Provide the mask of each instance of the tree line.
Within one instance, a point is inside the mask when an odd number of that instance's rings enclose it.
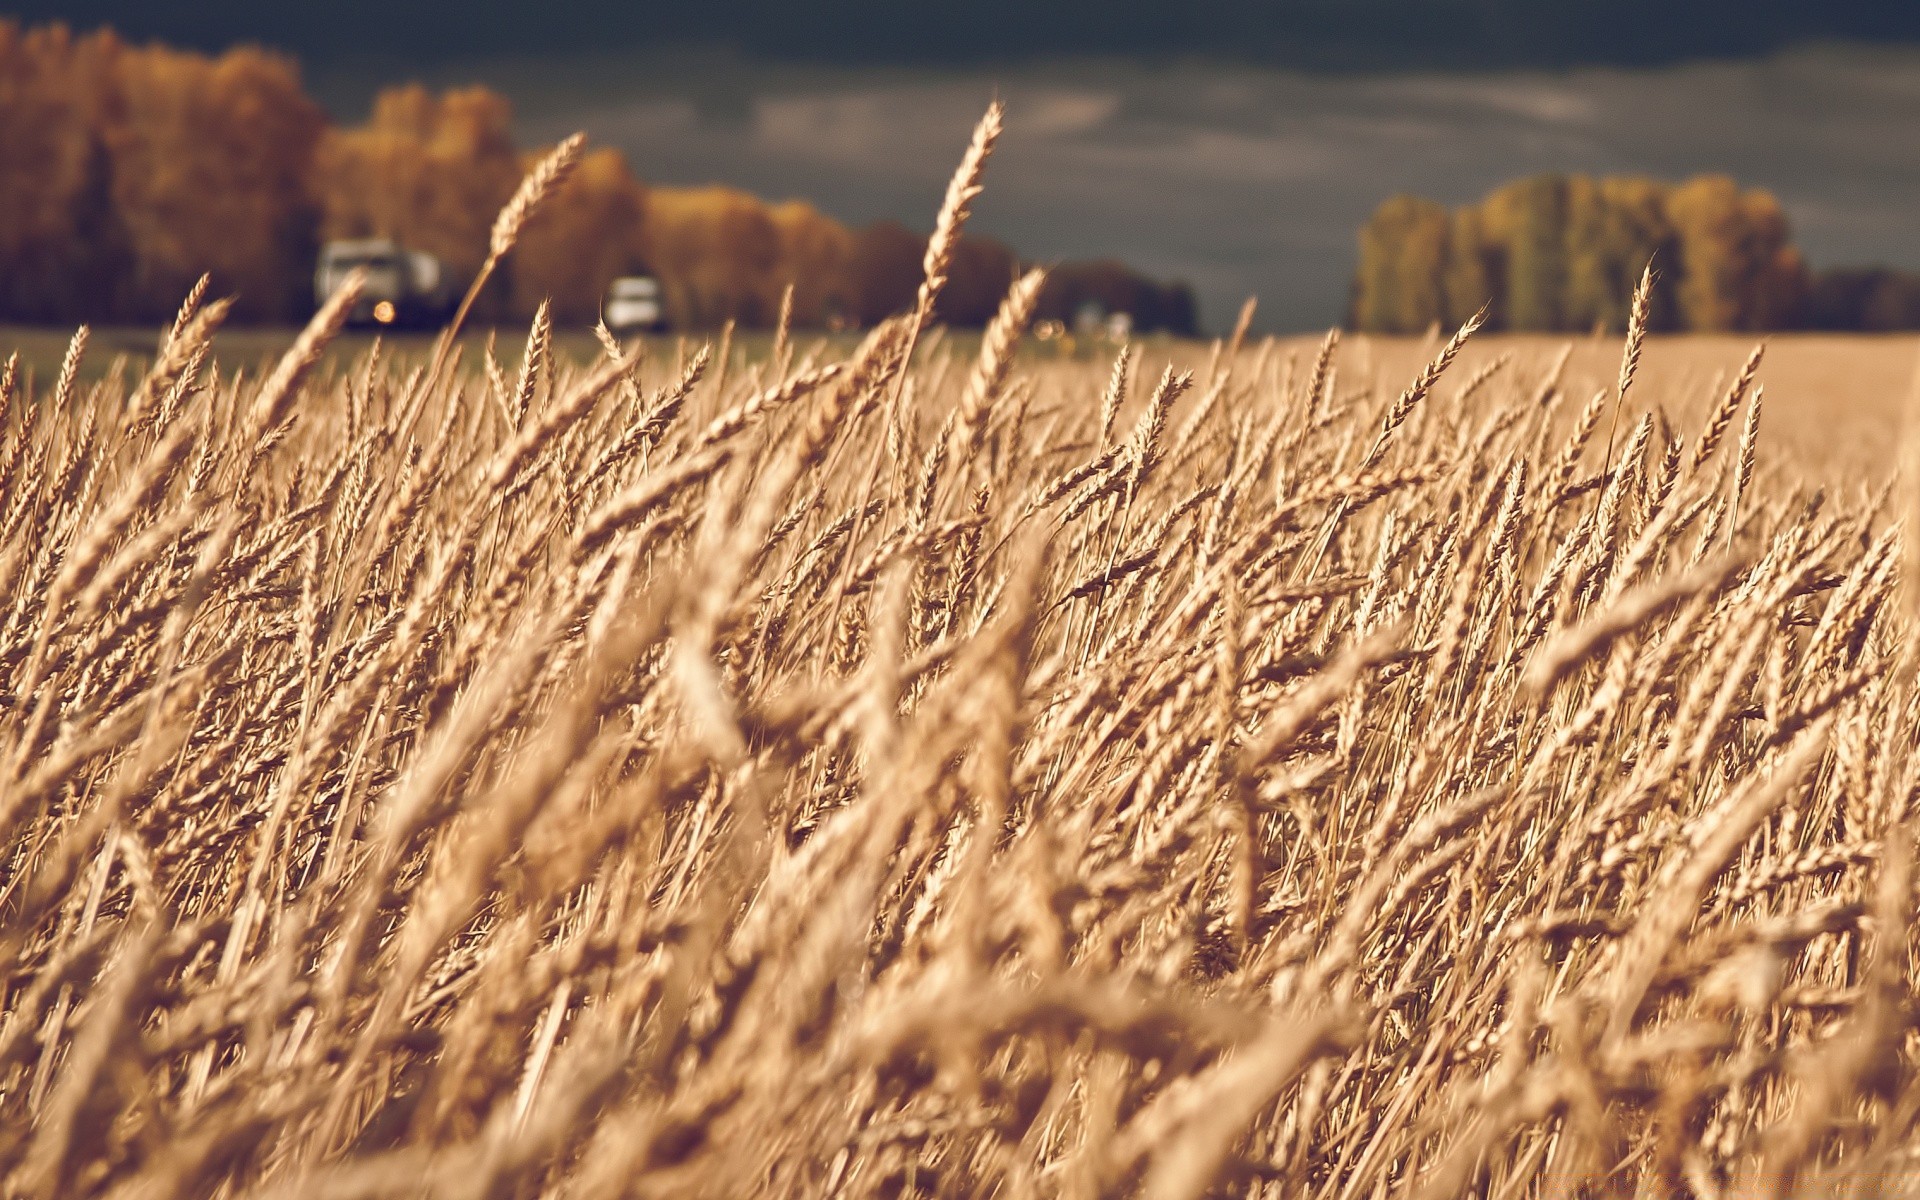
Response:
[[[312,274],[319,245],[329,239],[380,236],[439,257],[456,278],[470,277],[485,256],[491,222],[539,151],[515,145],[508,101],[482,86],[435,92],[413,84],[380,92],[364,125],[338,127],[305,92],[293,58],[251,46],[213,55],[127,42],[113,32],[0,22],[0,321],[55,322],[163,320],[203,271],[235,299],[236,319],[296,320],[312,309]],[[481,319],[526,319],[544,298],[562,323],[591,324],[612,279],[642,272],[659,278],[670,321],[682,328],[772,324],[789,284],[798,325],[870,324],[911,304],[919,281],[926,236],[890,220],[851,229],[802,200],[771,203],[732,187],[649,187],[615,149],[593,149],[529,223],[501,276],[481,298]],[[1083,303],[1134,314],[1136,328],[1193,332],[1196,318],[1189,288],[1147,280],[1116,262],[1056,265],[1035,317],[1068,320]],[[982,325],[990,318],[1021,265],[1013,249],[989,237],[967,237],[959,247],[937,316],[953,325]]]
[[[1649,262],[1657,269],[1648,319],[1654,331],[1883,330],[1920,328],[1920,276],[1883,268],[1812,271],[1792,238],[1779,200],[1763,188],[1744,189],[1724,175],[1701,175],[1676,184],[1643,178],[1542,174],[1505,184],[1478,202],[1451,209],[1426,198],[1401,194],[1381,203],[1361,230],[1349,321],[1358,329],[1401,334],[1460,324],[1485,304],[1491,328],[1530,331],[1623,330],[1636,283]]]

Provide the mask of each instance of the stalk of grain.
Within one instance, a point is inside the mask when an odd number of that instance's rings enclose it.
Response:
[[[457,335],[478,296],[503,258],[511,251],[527,221],[565,180],[577,161],[586,140],[585,134],[576,132],[559,143],[524,177],[515,193],[497,216],[490,232],[488,253],[437,343],[432,364],[427,373],[429,380],[438,379]]]

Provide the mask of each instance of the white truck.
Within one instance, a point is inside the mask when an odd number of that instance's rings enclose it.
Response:
[[[620,337],[639,332],[656,332],[666,328],[666,317],[658,280],[648,276],[626,276],[613,280],[608,289],[603,308],[603,318],[608,329]]]
[[[334,240],[323,246],[315,272],[315,304],[323,304],[356,268],[365,268],[366,280],[360,297],[348,315],[348,325],[360,327],[418,327],[438,325],[450,315],[453,301],[451,282],[442,262],[431,254],[407,250],[389,238]]]

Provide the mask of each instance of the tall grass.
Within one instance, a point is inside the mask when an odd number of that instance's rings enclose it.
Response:
[[[1916,709],[1901,534],[1876,507],[1815,495],[1754,452],[1757,363],[1688,430],[1639,413],[1630,369],[1593,401],[1561,392],[1561,356],[1504,359],[1467,381],[1446,372],[1457,338],[1405,389],[1349,386],[1335,338],[1313,362],[1233,340],[1192,371],[1144,358],[1039,375],[1014,352],[1038,277],[1016,286],[976,361],[921,331],[924,312],[881,326],[842,361],[783,333],[769,361],[668,360],[616,344],[590,364],[555,356],[538,321],[523,361],[326,363],[336,305],[258,382],[209,350],[222,311],[191,298],[149,374],[26,394],[9,382],[0,477],[0,1175],[10,1196],[543,1196],[1755,1196],[1885,1194],[1917,1175],[1910,824]],[[941,227],[957,230],[992,137],[977,140]]]

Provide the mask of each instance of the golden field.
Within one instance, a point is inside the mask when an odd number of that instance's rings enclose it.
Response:
[[[1663,409],[1675,423],[1698,419],[1757,346],[1764,346],[1765,419],[1759,432],[1762,455],[1789,457],[1798,471],[1838,487],[1885,483],[1895,468],[1920,367],[1920,339],[1912,336],[1786,333],[1769,335],[1705,334],[1650,337],[1647,342],[1635,399],[1637,410]],[[1585,394],[1614,382],[1619,368],[1620,339],[1507,334],[1477,339],[1462,355],[1462,368],[1470,372],[1507,353],[1522,361],[1546,361],[1571,346],[1564,383],[1569,391]],[[1383,386],[1414,371],[1433,345],[1420,339],[1354,338],[1355,347],[1373,347],[1360,370],[1377,370]]]
[[[1675,420],[1696,418],[1756,346],[1765,345],[1766,420],[1759,434],[1762,455],[1788,455],[1808,477],[1837,486],[1884,482],[1894,468],[1920,358],[1920,336],[1785,333],[1768,335],[1704,334],[1649,337],[1631,408],[1635,414],[1657,404]],[[1620,339],[1531,334],[1482,333],[1462,351],[1462,371],[1470,373],[1508,354],[1542,372],[1560,352],[1571,347],[1564,383],[1568,393],[1610,385],[1619,370]],[[1343,364],[1353,382],[1385,387],[1410,378],[1438,347],[1437,339],[1351,334],[1344,344]],[[93,329],[89,355],[81,364],[79,379],[94,383],[107,375],[115,358],[125,356],[129,370],[143,370],[155,353],[156,334],[147,329]],[[49,382],[57,375],[71,331],[0,327],[0,346],[21,355],[22,368]],[[240,328],[222,334],[221,357],[239,368],[268,367],[293,340],[289,331]],[[1211,344],[1155,337],[1140,342],[1160,361],[1196,367],[1204,364]],[[329,348],[325,361],[346,367],[372,348],[371,335],[344,332]],[[600,348],[584,331],[555,332],[556,354],[574,360],[590,360]],[[1320,336],[1278,337],[1272,353],[1300,364],[1318,352]],[[1017,350],[1023,368],[1043,373],[1064,356],[1058,346],[1028,343]],[[717,332],[651,338],[649,350],[670,357],[690,346],[721,340]],[[772,347],[771,333],[736,334],[734,344],[740,363],[758,362]],[[1082,367],[1105,369],[1118,347],[1100,342],[1076,346],[1068,357]],[[385,345],[407,358],[431,354],[431,336],[409,334],[384,338]],[[845,354],[858,338],[839,334],[820,342],[827,352]],[[962,354],[978,348],[977,334],[955,333],[949,338]],[[516,345],[525,331],[500,330],[497,337]]]
[[[1915,609],[1902,530],[1914,500],[1891,480],[1911,347],[1885,342],[1854,356],[1783,338],[1749,374],[1743,344],[1521,341],[1237,343],[1069,363],[1017,351],[1040,280],[1021,279],[978,344],[949,341],[925,321],[942,274],[937,233],[917,306],[852,345],[781,336],[753,355],[660,344],[565,356],[540,320],[512,349],[340,353],[337,301],[265,369],[237,371],[221,351],[221,301],[195,295],[153,359],[92,376],[83,340],[29,392],[10,379],[0,474],[0,1176],[9,1195],[404,1197],[795,1196],[1491,1197],[1896,1195],[1919,1181],[1912,845]],[[962,164],[940,226],[958,230],[991,136]],[[1856,395],[1862,457],[1820,399]]]

